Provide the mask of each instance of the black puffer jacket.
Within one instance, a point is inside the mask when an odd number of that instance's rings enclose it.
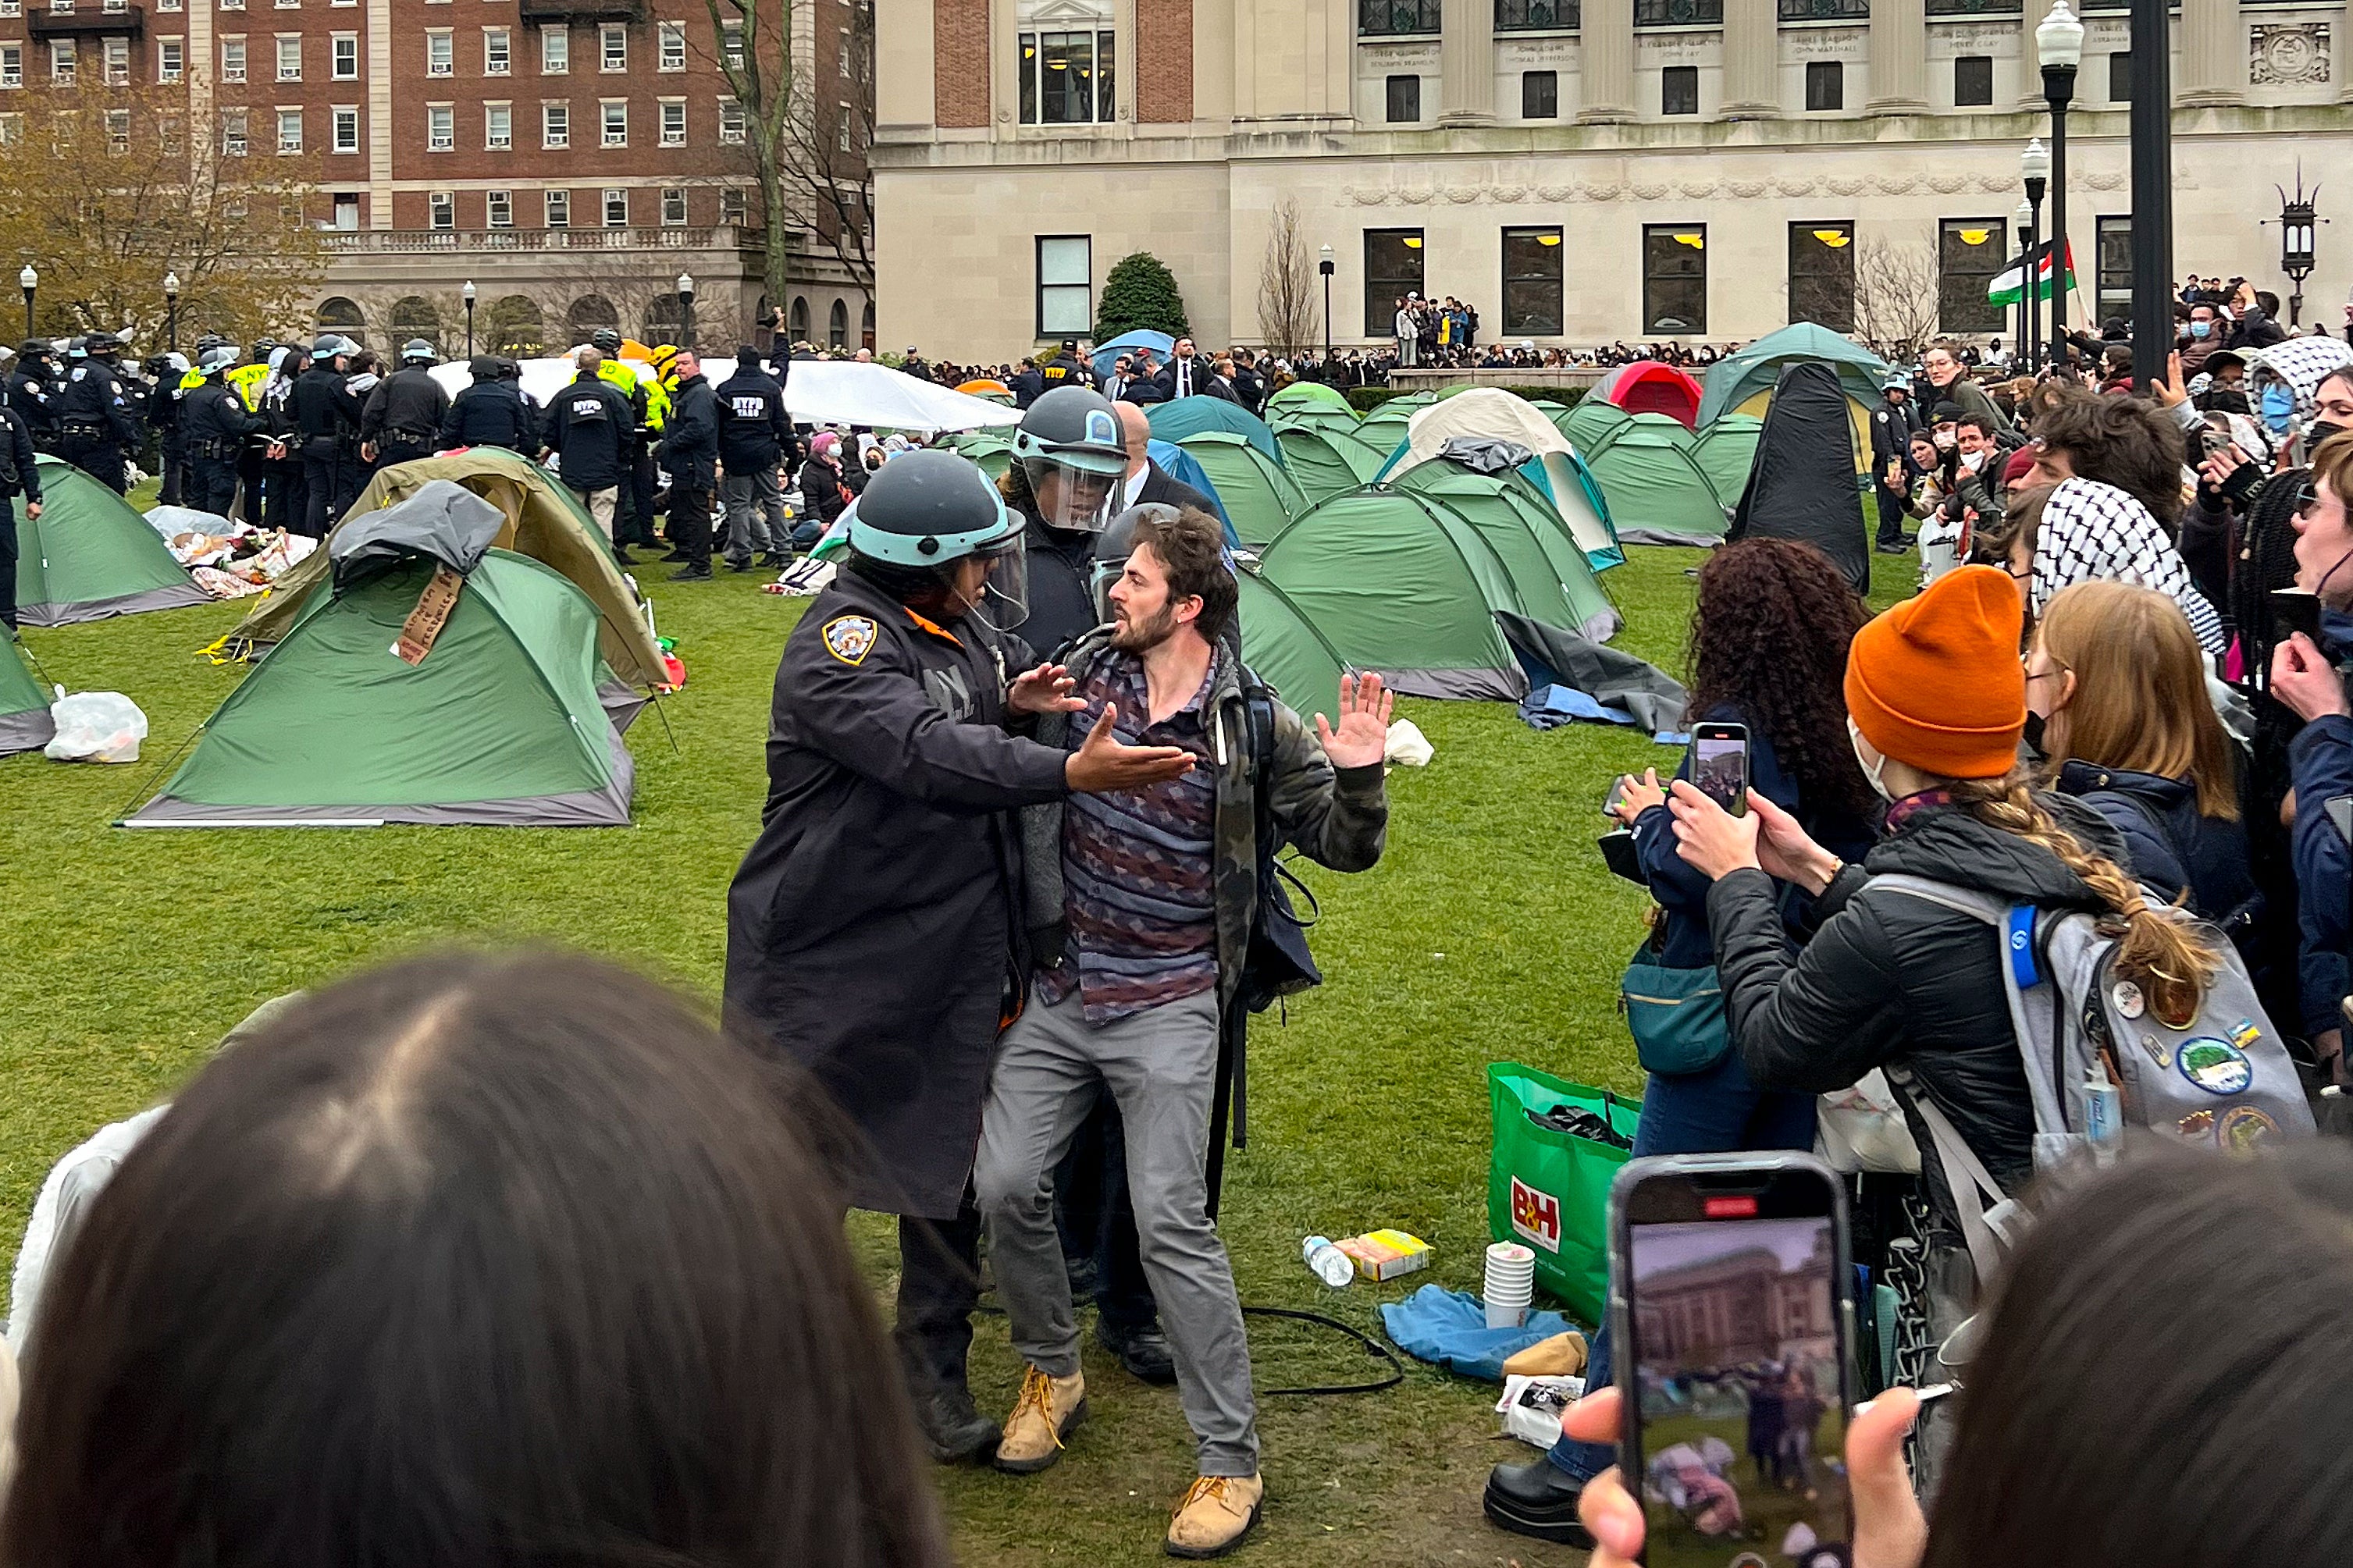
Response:
[[[1894,890],[1872,891],[1871,876],[1901,872],[1940,880],[2045,910],[2101,910],[2105,903],[2047,848],[1982,824],[1961,809],[1927,804],[1912,809],[1860,868],[1848,866],[1816,901],[1816,931],[1794,958],[1788,952],[1775,882],[1759,870],[1739,870],[1715,882],[1707,909],[1730,1021],[1750,1076],[1759,1089],[1831,1093],[1891,1062],[1904,1062],[1999,1182],[2010,1188],[2031,1175],[2033,1119],[2005,997],[1999,932],[1970,916]],[[2046,794],[2036,798],[2088,848],[2120,858],[2123,843],[2103,818],[2077,802]],[[1931,1198],[1939,1214],[1953,1212],[1930,1138],[1915,1121]]]

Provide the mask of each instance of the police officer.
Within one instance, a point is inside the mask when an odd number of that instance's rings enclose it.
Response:
[[[306,487],[306,512],[299,531],[321,539],[356,500],[359,489],[358,439],[364,405],[351,390],[348,360],[359,346],[347,338],[329,333],[313,343],[311,366],[294,381],[290,401]]]
[[[979,469],[955,454],[917,450],[888,462],[862,496],[842,569],[791,633],[774,685],[763,827],[731,886],[724,1005],[744,1037],[804,1066],[831,1095],[859,1136],[842,1179],[851,1205],[899,1215],[902,1265],[896,1338],[923,1430],[937,1459],[969,1458],[994,1448],[998,1429],[976,1413],[965,1377],[977,1282],[978,1225],[968,1187],[992,1047],[1022,963],[1015,807],[1079,793],[1139,788],[1187,771],[1180,750],[1121,746],[1103,723],[1067,759],[1004,728],[1015,717],[1075,708],[1060,669],[1031,668],[1027,646],[997,626],[1018,616],[1020,530]]]
[[[1049,390],[1025,412],[1014,437],[1014,458],[1001,484],[1008,503],[1028,521],[1031,616],[1026,630],[1039,648],[1050,650],[1098,625],[1089,585],[1095,541],[1114,510],[1128,462],[1118,415],[1107,399],[1084,386],[1066,385]]]
[[[59,455],[121,495],[128,490],[126,457],[141,440],[138,401],[116,363],[121,341],[112,333],[98,332],[84,339],[84,359],[68,373],[67,383],[58,401],[59,419]]]
[[[159,505],[183,505],[186,464],[183,422],[184,383],[192,371],[187,358],[175,351],[151,357],[142,367],[149,383],[146,394],[147,423],[157,434],[159,444]]]
[[[16,635],[19,612],[16,598],[19,548],[15,498],[21,494],[26,500],[26,518],[37,521],[42,513],[42,496],[37,455],[27,422],[13,406],[0,404],[0,630],[5,630],[2,641]]]
[[[707,581],[712,578],[710,510],[715,474],[718,432],[716,398],[693,349],[678,349],[673,357],[672,408],[657,457],[670,477],[670,539],[684,563],[670,581]]]
[[[452,400],[441,422],[439,436],[441,449],[493,445],[530,456],[537,450],[535,422],[517,384],[501,380],[500,364],[494,356],[479,355],[468,362],[472,382]]]
[[[738,348],[735,373],[715,389],[719,423],[719,458],[724,471],[721,488],[727,525],[726,561],[732,571],[751,570],[755,549],[762,552],[761,564],[782,565],[787,535],[778,470],[793,435],[781,386],[761,364],[757,350],[747,345]]]
[[[369,395],[362,416],[363,458],[379,468],[428,456],[434,451],[451,400],[431,373],[437,356],[432,343],[421,338],[409,341],[401,351],[401,368],[384,379]]]
[[[627,477],[635,426],[631,406],[600,375],[603,355],[592,346],[577,353],[577,377],[551,401],[543,428],[544,443],[558,455],[560,479],[584,504],[609,541],[612,537],[617,488]]]
[[[198,510],[227,517],[238,481],[238,460],[251,439],[264,429],[262,418],[246,405],[237,388],[226,377],[240,353],[235,345],[219,344],[200,351],[196,369],[198,384],[185,395],[181,423],[189,455],[191,473],[191,503]]]
[[[1066,386],[1092,387],[1094,378],[1092,368],[1077,354],[1077,340],[1063,339],[1057,354],[1039,368],[1043,391],[1050,391]]]
[[[631,442],[627,455],[628,471],[617,489],[614,530],[617,560],[625,564],[636,563],[625,547],[634,542],[651,549],[656,543],[653,502],[657,486],[657,470],[650,449],[668,407],[668,395],[659,382],[643,379],[635,365],[619,358],[622,341],[617,331],[607,327],[593,333],[591,342],[602,357],[597,374],[629,403],[632,412]]]
[[[6,381],[6,403],[24,419],[37,450],[54,453],[57,449],[58,433],[57,405],[58,370],[54,344],[47,339],[27,339],[19,345],[16,367]]]

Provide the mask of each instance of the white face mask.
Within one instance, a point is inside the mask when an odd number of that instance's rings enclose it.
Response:
[[[1893,802],[1894,797],[1883,777],[1886,758],[1869,746],[1852,720],[1850,716],[1847,722],[1852,750],[1859,765],[1867,780],[1883,801]]]

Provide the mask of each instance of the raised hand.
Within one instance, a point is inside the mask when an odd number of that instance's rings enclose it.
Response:
[[[1065,764],[1065,779],[1075,793],[1108,793],[1140,788],[1181,776],[1193,769],[1193,756],[1181,747],[1132,747],[1118,742],[1113,731],[1116,716],[1116,704],[1108,704],[1078,751],[1071,753]]]
[[[1021,674],[1010,684],[1006,701],[1007,710],[1012,713],[1039,714],[1054,711],[1077,711],[1084,709],[1085,701],[1071,695],[1076,683],[1063,666],[1047,663]]]
[[[1394,694],[1385,689],[1377,673],[1362,676],[1343,675],[1338,694],[1339,724],[1335,729],[1322,712],[1314,715],[1318,739],[1334,768],[1350,768],[1380,763],[1385,758],[1387,735],[1394,702]]]

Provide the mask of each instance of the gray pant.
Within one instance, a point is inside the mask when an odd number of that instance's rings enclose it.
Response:
[[[727,471],[721,479],[721,495],[729,529],[725,560],[733,564],[748,563],[754,551],[766,552],[781,548],[787,534],[777,468],[773,465],[747,472]]]
[[[1218,1016],[1215,993],[1202,993],[1100,1027],[1088,1024],[1076,992],[1052,1007],[1035,998],[997,1045],[975,1175],[977,1206],[989,1224],[995,1283],[1010,1321],[1013,1346],[1031,1363],[1057,1377],[1078,1372],[1080,1342],[1052,1204],[1051,1177],[1102,1090],[1107,1088],[1121,1110],[1142,1261],[1173,1352],[1183,1408],[1198,1441],[1200,1474],[1240,1478],[1258,1472],[1249,1348],[1229,1259],[1207,1211],[1206,1142],[1218,1049]]]

